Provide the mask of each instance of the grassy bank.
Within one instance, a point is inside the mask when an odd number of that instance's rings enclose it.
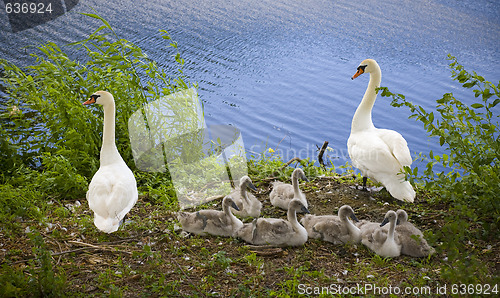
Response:
[[[140,172],[134,165],[127,124],[131,114],[145,104],[192,86],[183,75],[184,62],[167,32],[159,30],[172,57],[169,71],[161,69],[134,44],[117,36],[109,24],[97,15],[88,14],[92,18],[101,20],[102,25],[85,40],[69,46],[82,52],[86,62],[70,60],[64,49],[52,43],[41,45],[32,54],[36,61],[32,66],[22,68],[0,59],[0,86],[7,99],[0,104],[0,294],[4,296],[187,296],[289,296],[346,293],[353,294],[395,294],[414,296],[498,294],[500,262],[499,232],[500,218],[500,149],[498,110],[500,82],[495,85],[474,72],[467,72],[454,57],[450,57],[451,77],[472,92],[471,97],[460,101],[450,93],[436,100],[435,110],[427,111],[410,100],[385,88],[379,90],[381,96],[392,97],[394,108],[408,108],[446,153],[438,155],[431,152],[418,156],[427,164],[424,170],[405,168],[406,177],[417,187],[416,203],[406,204],[393,200],[387,192],[362,192],[354,186],[360,181],[347,164],[341,175],[335,168],[316,168],[314,161],[304,160],[299,164],[287,164],[269,151],[248,162],[249,174],[258,190],[256,196],[264,205],[263,216],[284,218],[286,214],[269,204],[270,182],[277,179],[288,181],[294,166],[302,166],[310,181],[302,186],[313,214],[333,214],[344,204],[351,205],[359,218],[380,222],[387,210],[406,209],[412,222],[421,229],[437,253],[428,258],[418,259],[403,256],[392,259],[385,259],[375,255],[363,246],[336,246],[316,240],[296,248],[255,248],[233,238],[190,236],[180,230],[174,215],[179,206],[169,174]],[[110,90],[117,100],[116,142],[119,151],[136,176],[140,197],[125,223],[118,232],[108,235],[96,230],[85,196],[91,178],[98,168],[101,143],[102,111],[82,107],[82,99],[98,89]],[[220,208],[220,201],[215,201],[201,208]],[[434,164],[440,164],[445,171],[434,171]]]
[[[322,175],[303,185],[312,214],[334,214],[342,204],[350,204],[359,218],[381,222],[386,210],[404,208],[408,212],[410,221],[423,230],[429,242],[438,250],[434,256],[419,259],[403,256],[392,259],[379,257],[360,244],[339,246],[317,240],[310,240],[304,246],[295,248],[272,248],[260,249],[233,238],[185,235],[178,227],[173,212],[176,208],[174,202],[168,204],[168,197],[159,197],[143,191],[138,203],[132,210],[125,225],[117,232],[109,235],[99,232],[93,225],[93,215],[83,198],[68,200],[47,195],[40,197],[37,217],[13,217],[9,223],[4,223],[0,231],[2,263],[0,279],[0,291],[7,296],[22,296],[32,293],[41,295],[68,296],[181,296],[191,295],[204,296],[297,296],[301,294],[334,293],[339,290],[373,294],[377,294],[376,290],[415,291],[432,296],[445,286],[449,295],[454,284],[474,284],[495,286],[499,281],[500,248],[497,239],[484,240],[468,239],[458,259],[451,259],[443,242],[448,240],[440,232],[446,224],[449,208],[445,203],[433,204],[431,197],[419,191],[416,204],[407,204],[393,200],[387,192],[365,192],[355,189],[357,180],[352,176]],[[264,204],[264,216],[285,218],[285,212],[271,206],[268,197],[270,190],[269,180],[253,178],[259,192],[255,194]],[[220,201],[215,201],[207,207],[220,209]],[[14,195],[24,196],[23,190]],[[405,296],[413,296],[413,291]]]

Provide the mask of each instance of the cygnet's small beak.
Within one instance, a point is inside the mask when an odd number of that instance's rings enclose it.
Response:
[[[387,224],[388,222],[389,224],[389,220],[387,217],[385,218],[384,219],[380,225],[380,227],[381,227]]]
[[[238,211],[240,211],[240,208],[236,205],[237,204],[233,201],[231,205],[231,207]]]
[[[251,183],[249,183],[248,185],[248,189],[249,188],[255,191],[258,191],[256,187]]]

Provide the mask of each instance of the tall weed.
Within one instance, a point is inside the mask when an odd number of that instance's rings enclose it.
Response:
[[[2,127],[0,134],[11,136],[9,143],[2,141],[1,146],[10,150],[2,151],[2,160],[9,160],[8,154],[12,156],[19,154],[23,163],[37,167],[41,165],[42,151],[65,158],[84,177],[90,178],[97,169],[102,130],[103,114],[101,107],[85,107],[81,104],[90,94],[98,90],[107,90],[113,94],[116,102],[116,140],[118,149],[126,162],[134,169],[127,127],[129,117],[146,103],[190,86],[185,82],[182,70],[184,62],[177,50],[177,44],[172,41],[167,31],[160,30],[161,37],[167,41],[167,50],[172,51],[172,63],[177,65],[175,73],[167,74],[136,45],[118,36],[108,22],[96,14],[84,14],[101,21],[102,25],[86,39],[62,48],[51,42],[38,46],[36,52],[30,55],[36,59],[36,64],[21,68],[5,60],[0,60],[0,69],[2,86],[8,97],[8,101],[1,114],[8,113],[7,107],[17,106],[21,112],[8,119]],[[65,52],[66,47],[75,48],[86,57],[84,62],[71,60]],[[12,146],[16,146],[16,150],[11,150]]]

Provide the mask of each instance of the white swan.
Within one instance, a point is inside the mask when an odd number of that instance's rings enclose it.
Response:
[[[316,215],[306,215],[302,218],[301,222],[308,232],[309,238],[320,239],[334,244],[357,243],[361,241],[361,230],[351,222],[347,217],[351,217],[354,221],[358,222],[353,210],[349,205],[343,205],[338,212],[338,216],[332,215],[314,216]]]
[[[270,194],[270,200],[272,205],[288,211],[288,206],[291,200],[295,198],[300,200],[305,207],[308,208],[308,203],[304,194],[300,191],[298,179],[299,178],[307,182],[309,181],[305,175],[304,171],[300,168],[296,168],[292,173],[291,178],[292,184],[286,184],[280,181],[276,181],[272,183],[273,189]]]
[[[397,132],[392,130],[375,128],[372,122],[372,109],[377,96],[376,88],[380,87],[381,79],[381,71],[379,66],[375,60],[371,59],[365,59],[359,66],[356,73],[352,78],[353,79],[366,72],[370,74],[370,80],[367,88],[362,100],[357,109],[352,120],[351,132],[347,143],[349,155],[354,166],[360,170],[363,176],[363,189],[366,185],[366,178],[369,177],[383,184],[392,196],[397,199],[408,202],[413,202],[415,197],[415,191],[409,182],[404,180],[404,174],[401,173],[404,166],[411,166],[412,160],[406,140]]]
[[[258,245],[287,246],[298,246],[302,245],[307,241],[308,237],[306,229],[297,221],[296,212],[300,210],[305,213],[310,213],[300,200],[294,199],[290,202],[287,214],[287,220],[272,218],[258,218],[249,223],[245,224],[240,230],[236,232],[236,236],[251,244]]]
[[[242,221],[234,216],[231,211],[231,207],[237,210],[239,209],[233,200],[230,196],[225,196],[222,202],[222,207],[223,211],[213,210],[202,210],[195,212],[178,212],[177,217],[182,226],[183,230],[194,234],[201,235],[209,234],[217,236],[223,236],[228,237],[234,235],[235,231],[239,230],[243,225]]]
[[[401,254],[408,255],[414,257],[425,257],[435,252],[435,249],[428,244],[424,237],[422,232],[412,224],[407,221],[408,216],[405,210],[400,209],[396,211],[397,215],[398,221],[396,228],[402,247],[401,248]]]
[[[398,235],[397,236],[395,230],[397,218],[396,212],[391,210],[387,212],[383,222],[377,227],[370,223],[364,224],[361,228],[362,243],[378,255],[385,257],[398,257],[401,253],[401,246]],[[383,226],[388,223],[390,223],[388,231]]]
[[[239,187],[232,191],[230,195],[238,207],[240,211],[234,211],[234,214],[243,217],[259,217],[261,212],[262,207],[262,203],[252,194],[247,191],[247,188],[257,191],[251,180],[248,176],[244,176],[240,179],[240,183]]]
[[[107,233],[111,233],[117,231],[122,220],[135,204],[138,198],[138,192],[135,177],[118,152],[115,142],[115,105],[113,96],[109,92],[103,91],[97,91],[87,101],[82,104],[86,105],[96,103],[102,105],[104,110],[104,122],[102,144],[100,155],[100,166],[90,182],[88,191],[86,195],[90,208],[94,213],[94,224],[100,230]]]

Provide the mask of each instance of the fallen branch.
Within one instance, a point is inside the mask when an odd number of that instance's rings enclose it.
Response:
[[[294,162],[302,162],[301,158],[295,157],[291,159],[281,167],[279,171],[275,171],[272,175],[273,177],[266,178],[269,179],[275,179],[277,175],[281,172],[288,166]]]
[[[122,239],[117,241],[102,243],[100,245],[96,245],[77,241],[67,241],[70,243],[79,245],[84,247],[70,250],[62,251],[55,253],[51,253],[51,257],[61,256],[66,254],[83,252],[90,250],[98,250],[123,253],[131,255],[132,253],[127,251],[115,250],[109,245],[117,244],[130,241],[132,240],[136,240],[136,238],[128,238],[126,239]],[[36,258],[35,256],[31,256],[26,259],[20,260],[8,264],[13,265],[27,262]],[[8,262],[2,262],[1,265]]]
[[[329,142],[327,141],[325,141],[322,146],[320,150],[319,149],[318,160],[319,162],[322,167],[326,170],[326,167],[323,160],[323,155],[325,151],[328,146]]]
[[[79,245],[86,246],[92,248],[100,248],[100,247],[95,245],[82,242],[76,241],[71,241],[71,240],[67,242]]]

